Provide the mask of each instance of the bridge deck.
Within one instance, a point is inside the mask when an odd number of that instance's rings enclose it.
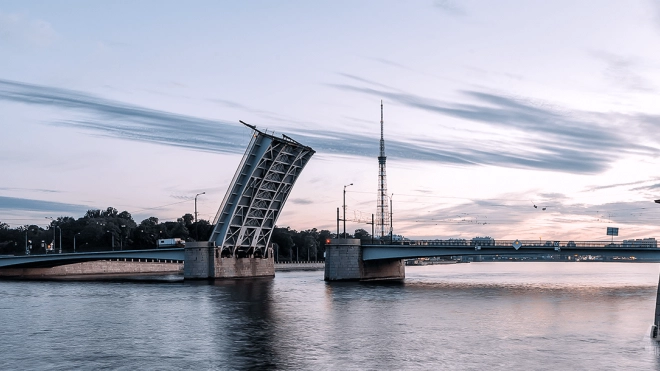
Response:
[[[52,267],[62,265],[91,261],[111,259],[142,259],[161,260],[184,261],[184,248],[161,248],[163,249],[139,250],[107,251],[103,252],[86,252],[55,254],[12,256],[4,256],[0,257],[0,268],[10,267],[14,268],[27,267]]]

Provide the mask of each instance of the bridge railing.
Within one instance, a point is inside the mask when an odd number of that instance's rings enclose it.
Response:
[[[459,248],[461,247],[472,248],[479,247],[483,248],[494,247],[512,247],[517,241],[520,247],[528,248],[533,247],[588,248],[611,248],[615,249],[628,248],[657,248],[657,241],[549,241],[527,240],[472,240],[450,239],[448,240],[418,240],[396,241],[389,245],[431,246],[455,247]]]

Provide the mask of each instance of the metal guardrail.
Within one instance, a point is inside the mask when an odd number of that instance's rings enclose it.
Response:
[[[657,242],[627,241],[565,241],[548,241],[526,240],[460,240],[453,239],[449,240],[421,240],[399,241],[388,245],[431,246],[453,247],[457,248],[464,247],[474,248],[478,246],[483,248],[492,247],[512,247],[517,242],[518,246],[523,248],[540,247],[548,248],[549,247],[586,248],[610,248],[614,249],[629,248],[657,248]]]

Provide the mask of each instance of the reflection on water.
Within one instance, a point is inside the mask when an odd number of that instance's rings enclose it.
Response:
[[[206,369],[508,369],[660,369],[658,349],[647,337],[654,313],[658,268],[657,264],[581,263],[475,263],[408,268],[405,282],[325,283],[322,272],[278,272],[275,279],[225,280],[213,284],[194,282],[163,283],[147,281],[117,282],[40,282],[0,281],[0,369],[181,369],[185,368]]]

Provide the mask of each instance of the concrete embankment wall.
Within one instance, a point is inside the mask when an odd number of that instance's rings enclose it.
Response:
[[[323,270],[325,266],[324,262],[319,261],[317,262],[293,262],[279,263],[275,263],[275,271],[310,271]]]
[[[47,268],[6,268],[0,269],[0,277],[11,278],[58,278],[82,276],[101,275],[126,276],[148,274],[177,274],[183,272],[183,263],[171,262],[148,261],[144,259],[140,260],[136,259],[135,261],[126,261],[108,260],[77,263]]]

